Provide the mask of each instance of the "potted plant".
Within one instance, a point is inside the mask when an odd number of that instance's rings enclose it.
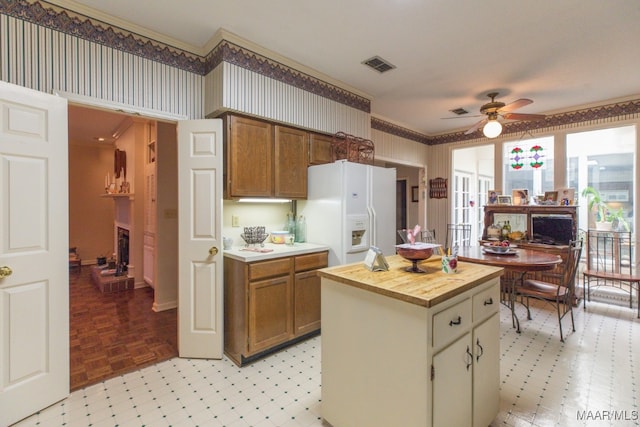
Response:
[[[588,206],[590,213],[595,207],[596,219],[596,229],[603,230],[609,230],[622,228],[626,231],[630,230],[629,225],[625,218],[623,210],[621,207],[615,211],[611,210],[604,200],[602,198],[598,190],[590,186],[586,186],[581,193],[588,201]]]

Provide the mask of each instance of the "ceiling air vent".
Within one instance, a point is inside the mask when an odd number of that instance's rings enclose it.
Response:
[[[373,57],[368,59],[362,62],[364,64],[368,66],[381,73],[383,73],[393,69],[397,67],[383,59],[378,56]]]
[[[463,108],[455,108],[457,109],[448,110],[451,112],[457,115],[461,115],[468,114],[469,112]]]

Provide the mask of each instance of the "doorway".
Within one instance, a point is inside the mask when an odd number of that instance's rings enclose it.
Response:
[[[396,182],[396,230],[401,230],[407,228],[407,179],[398,179]],[[396,244],[400,244],[404,243],[398,234],[396,232]]]
[[[70,383],[73,390],[164,360],[177,356],[177,308],[154,312],[154,288],[146,287],[101,294],[90,279],[96,258],[104,256],[110,258],[114,252],[116,215],[115,205],[122,202],[113,198],[104,197],[107,179],[113,179],[115,139],[123,134],[134,118],[129,115],[70,105],[69,110],[69,246],[77,246],[85,262],[79,272],[70,272]],[[142,191],[134,195],[133,203],[144,205],[146,200]],[[139,237],[135,245],[143,245]],[[152,119],[141,119],[154,124]],[[138,260],[138,270],[143,267]],[[145,220],[150,217],[144,212]],[[101,143],[97,138],[105,138]]]
[[[484,221],[484,207],[486,203],[488,191],[496,190],[494,180],[494,169],[495,149],[494,145],[481,145],[474,147],[454,149],[452,153],[452,168],[453,172],[451,217],[449,222],[456,224],[471,224],[472,242],[481,239]]]

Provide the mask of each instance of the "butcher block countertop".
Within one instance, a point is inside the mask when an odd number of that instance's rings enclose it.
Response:
[[[451,274],[443,273],[441,269],[441,257],[433,256],[429,259],[418,264],[425,273],[412,273],[404,270],[411,266],[410,262],[398,255],[386,257],[390,270],[373,272],[368,270],[363,263],[358,263],[326,268],[317,271],[320,276],[341,283],[410,303],[426,307],[431,307],[468,290],[489,280],[500,276],[503,272],[502,268],[464,262],[458,262],[457,273]]]

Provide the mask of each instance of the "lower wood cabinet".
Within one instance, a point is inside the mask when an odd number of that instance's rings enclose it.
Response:
[[[253,262],[245,262],[226,257],[224,263],[224,330],[225,354],[240,366],[279,348],[318,333],[320,329],[320,279],[314,270],[328,266],[328,251],[285,257]]]

